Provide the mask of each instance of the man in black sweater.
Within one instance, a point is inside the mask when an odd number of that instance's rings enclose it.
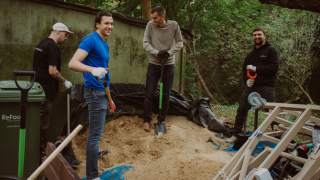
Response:
[[[264,40],[266,37],[265,32],[262,28],[258,27],[253,30],[252,35],[254,43],[255,43],[254,48],[246,57],[242,68],[243,74],[243,80],[247,87],[245,89],[242,95],[240,103],[237,112],[234,129],[232,137],[226,140],[227,143],[234,143],[242,129],[249,110],[251,106],[248,102],[248,95],[252,92],[257,92],[268,102],[274,102],[275,99],[274,88],[276,84],[277,77],[277,73],[279,69],[279,56],[276,48],[272,46],[270,42]],[[249,70],[257,73],[257,77],[253,80],[252,80],[247,77],[247,70]]]

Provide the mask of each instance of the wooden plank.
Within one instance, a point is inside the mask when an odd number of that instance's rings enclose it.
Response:
[[[310,108],[309,106],[302,114],[296,122],[290,129],[280,142],[277,145],[274,149],[265,160],[266,161],[263,161],[259,167],[260,168],[269,168],[281,153],[286,147],[293,138],[298,130],[301,128],[310,117],[312,114],[311,106]]]
[[[264,108],[271,109],[276,108],[274,107],[279,106],[283,109],[281,110],[289,110],[298,111],[302,111],[308,108],[310,108],[310,110],[312,110],[314,114],[320,114],[320,106],[316,105],[308,105],[294,104],[278,103],[272,103],[268,102],[264,105],[263,106]]]
[[[311,179],[316,171],[317,171],[320,165],[320,160],[319,155],[320,157],[320,152],[317,152],[317,154],[311,153],[307,161],[301,170],[297,178],[298,179],[302,179],[304,180]]]
[[[319,180],[320,174],[320,168],[318,168],[318,169],[315,173],[311,179],[312,180]]]
[[[59,175],[58,174],[55,170],[53,166],[51,165],[53,164],[49,164],[44,170],[45,173],[47,177],[50,177],[50,180],[61,180]]]
[[[284,157],[291,160],[296,161],[300,163],[305,164],[307,160],[307,159],[296,156],[295,155],[284,152],[283,152],[279,155],[282,157]],[[270,152],[274,151],[273,150],[272,148],[267,147],[264,149]]]
[[[266,150],[264,150],[256,157],[251,161],[248,167],[246,174],[247,174],[254,168],[258,166],[258,164],[259,164],[268,156],[270,152],[265,149]],[[232,180],[237,180],[239,179],[240,171],[238,172],[231,178],[229,179]]]
[[[250,149],[247,149],[244,154],[245,154],[242,166],[240,173],[240,178],[238,179],[245,179],[247,172],[248,167],[251,154],[251,153]]]
[[[307,134],[308,133],[303,133],[299,131],[299,132],[295,135],[304,139],[311,140],[313,140],[312,135],[309,135],[309,133]],[[288,128],[288,127],[281,126],[281,123],[279,126],[275,126],[275,129],[278,130],[285,132]]]
[[[73,169],[63,156],[62,156],[60,152],[50,163],[44,170],[45,173],[49,180],[53,179],[54,180],[61,180],[65,179],[72,180],[81,180],[81,179],[78,175]],[[46,153],[48,156],[56,149],[53,143],[49,142],[48,141],[46,148]]]
[[[258,164],[260,164],[270,153],[270,151],[269,151],[265,149],[266,150],[264,150],[256,157],[252,160],[248,168],[249,172],[250,171],[254,168],[258,166]]]
[[[282,110],[280,106],[276,106],[270,114],[262,123],[255,132],[233,157],[224,167],[221,171],[222,171],[226,174],[227,174],[232,170],[234,165],[239,159],[245,150],[246,149],[254,149],[258,143],[259,141],[259,139],[255,137],[252,136],[257,133],[258,130],[260,130],[263,132],[264,132]],[[222,178],[218,173],[214,178],[214,180],[222,180]],[[250,138],[250,142],[249,140]]]
[[[220,170],[226,174],[228,174],[232,169],[234,165],[240,158],[242,154],[246,148],[246,147],[249,143],[249,141],[246,141],[246,142],[238,151],[224,167],[224,168]],[[217,175],[213,178],[216,180],[221,180],[223,179],[219,174],[215,174]]]
[[[244,160],[245,154],[246,153],[243,153],[238,161],[236,161],[234,166],[233,167],[233,168],[229,174],[228,177],[230,178],[240,170],[241,170],[242,165]]]
[[[284,125],[288,127],[291,126],[292,122],[286,120],[278,117],[276,117],[274,121]],[[304,127],[303,127],[298,131],[309,135],[312,135],[312,130],[308,128]],[[268,113],[264,113],[264,115],[262,116],[266,117],[270,114]]]
[[[302,112],[287,110],[283,110],[286,112],[291,114],[295,116],[299,116],[301,113]],[[315,123],[320,124],[320,119],[318,118],[316,118],[312,116],[308,119],[311,121]]]
[[[264,133],[264,135],[267,135],[273,137],[277,136],[281,136],[283,133],[283,131],[276,131],[272,132]]]

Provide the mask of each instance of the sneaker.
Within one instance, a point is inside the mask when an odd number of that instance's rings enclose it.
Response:
[[[90,180],[102,180],[98,177],[93,179],[87,179]]]
[[[104,155],[109,154],[110,154],[110,151],[106,150],[99,149],[98,156],[98,158]]]
[[[143,126],[143,130],[147,131],[145,132],[150,132],[149,123],[144,123]]]
[[[237,137],[233,136],[229,138],[224,142],[230,143],[234,143],[237,139]]]

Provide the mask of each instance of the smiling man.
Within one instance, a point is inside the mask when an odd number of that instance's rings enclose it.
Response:
[[[234,129],[232,137],[226,140],[226,142],[231,143],[235,142],[239,134],[242,130],[245,120],[247,117],[248,111],[251,107],[248,102],[248,95],[252,92],[257,92],[268,102],[274,102],[275,98],[274,89],[277,79],[277,73],[279,69],[279,56],[276,48],[272,46],[270,42],[265,41],[266,37],[264,29],[258,27],[253,30],[252,35],[253,41],[255,45],[253,51],[250,52],[245,59],[242,69],[243,73],[243,79],[246,87],[242,95],[240,103],[237,112]],[[249,70],[257,73],[257,76],[254,80],[248,79],[247,74],[247,70]]]
[[[146,27],[143,42],[143,46],[146,51],[149,52],[149,63],[147,72],[146,85],[146,94],[144,102],[144,108],[143,117],[144,121],[143,128],[147,133],[151,130],[149,128],[151,119],[152,111],[153,96],[157,87],[158,82],[160,78],[161,72],[161,64],[159,58],[167,58],[167,60],[164,64],[163,77],[163,99],[161,113],[161,117],[158,116],[163,124],[165,120],[169,105],[169,99],[171,91],[173,85],[174,73],[174,61],[175,57],[174,54],[180,50],[183,46],[183,40],[180,28],[176,21],[168,20],[165,19],[165,11],[161,6],[157,6],[152,9],[151,13],[152,21],[149,21]],[[174,39],[176,43],[174,46]],[[166,126],[169,127],[168,123]]]
[[[95,78],[105,78],[109,71],[107,70],[110,57],[109,54],[109,48],[106,39],[111,33],[113,29],[113,22],[112,13],[108,11],[100,11],[96,16],[94,23],[95,32],[86,36],[81,42],[76,52],[69,63],[69,68],[78,72],[83,72],[83,76],[85,81],[84,96],[88,104],[89,118],[89,132],[86,150],[86,174],[88,180],[94,179],[95,180],[99,180],[98,169],[98,160],[99,144],[103,134],[106,114],[108,107],[108,100],[105,91],[104,85]],[[107,81],[109,87],[110,77],[109,75]]]

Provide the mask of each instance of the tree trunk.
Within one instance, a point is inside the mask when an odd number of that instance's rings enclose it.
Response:
[[[140,0],[135,0],[137,1],[132,1],[130,4],[126,3],[124,7],[126,7],[124,11],[129,12],[130,13],[134,11],[140,3]]]
[[[199,70],[196,65],[193,65],[193,67],[194,71],[198,74],[198,78],[206,93],[209,97],[214,103],[219,105],[219,102],[216,100],[215,99],[210,92],[205,83],[199,71]],[[187,42],[186,41],[186,46],[187,46],[191,54],[192,52],[193,54],[192,50]],[[194,59],[194,63],[196,63],[196,59]]]
[[[143,19],[150,20],[151,20],[151,0],[140,0],[141,6],[142,11]]]

